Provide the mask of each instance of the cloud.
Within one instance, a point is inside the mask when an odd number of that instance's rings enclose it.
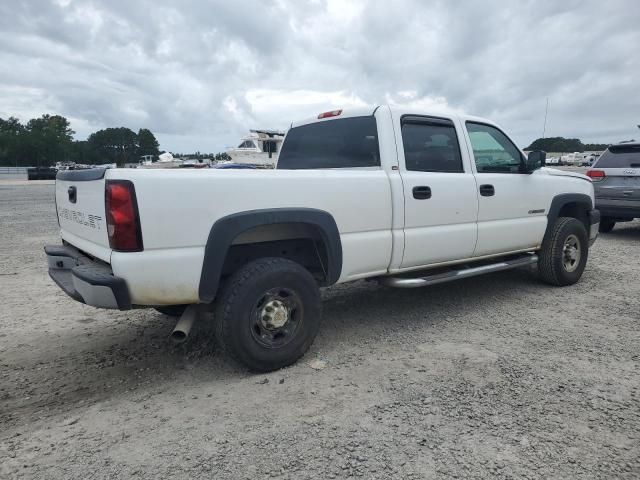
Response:
[[[179,151],[217,151],[234,144],[250,128],[286,128],[292,121],[334,108],[389,103],[433,111],[456,110],[492,118],[506,128],[523,147],[542,133],[546,97],[550,102],[547,135],[580,137],[585,141],[616,141],[638,136],[640,57],[636,52],[640,41],[640,3],[634,0],[513,2],[504,0],[450,2],[443,0],[350,1],[344,0],[181,1],[67,0],[0,3],[0,117],[15,115],[24,120],[43,113],[59,113],[71,118],[79,139],[105,126],[146,127],[156,133],[163,148]]]

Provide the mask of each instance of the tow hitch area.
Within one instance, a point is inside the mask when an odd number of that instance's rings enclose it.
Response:
[[[131,303],[128,289],[126,283],[123,279],[114,276],[110,266],[92,259],[84,255],[76,249],[69,246],[57,245],[49,245],[44,247],[47,257],[49,275],[62,290],[75,300],[88,305],[100,308],[127,310],[131,308]]]

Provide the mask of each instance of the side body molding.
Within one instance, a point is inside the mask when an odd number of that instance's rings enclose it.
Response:
[[[199,287],[199,297],[201,302],[209,303],[214,300],[218,289],[223,267],[228,251],[236,237],[240,234],[255,227],[276,224],[299,223],[310,225],[317,228],[326,246],[327,252],[327,280],[325,285],[332,285],[339,279],[342,268],[342,249],[339,232],[334,219],[329,213],[321,210],[302,208],[277,208],[269,209],[252,210],[230,215],[217,220],[212,227],[209,234],[206,246]]]
[[[585,194],[573,193],[558,194],[553,198],[547,216],[548,220],[547,227],[543,241],[547,239],[550,234],[550,229],[549,227],[553,225],[558,217],[561,210],[566,204],[577,204],[584,207],[586,215],[588,216],[593,208],[593,203],[591,197]]]

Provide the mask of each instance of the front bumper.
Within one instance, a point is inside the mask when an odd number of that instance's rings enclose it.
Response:
[[[590,225],[589,236],[589,244],[590,246],[594,244],[596,240],[599,233],[599,227],[601,215],[598,209],[593,210],[589,211],[588,216]]]
[[[131,301],[129,292],[125,281],[121,278],[114,276],[110,266],[101,262],[93,260],[71,246],[55,245],[49,245],[44,247],[48,261],[49,275],[62,290],[75,300],[88,305],[100,308],[126,310],[131,309]]]

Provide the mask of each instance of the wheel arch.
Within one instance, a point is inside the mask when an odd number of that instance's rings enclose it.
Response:
[[[201,302],[210,303],[215,299],[227,256],[236,239],[250,231],[262,227],[267,227],[282,224],[288,225],[295,224],[306,226],[317,231],[324,246],[327,260],[326,275],[323,285],[330,285],[336,283],[341,274],[342,266],[342,249],[339,231],[332,215],[325,211],[315,209],[299,208],[277,208],[268,209],[251,210],[230,215],[217,220],[211,228],[206,245],[199,287],[199,297]]]
[[[567,193],[556,195],[552,201],[547,216],[548,222],[543,242],[549,239],[553,225],[558,218],[564,216],[576,218],[582,222],[588,233],[590,228],[589,215],[593,208],[593,201],[589,195],[577,193]]]

